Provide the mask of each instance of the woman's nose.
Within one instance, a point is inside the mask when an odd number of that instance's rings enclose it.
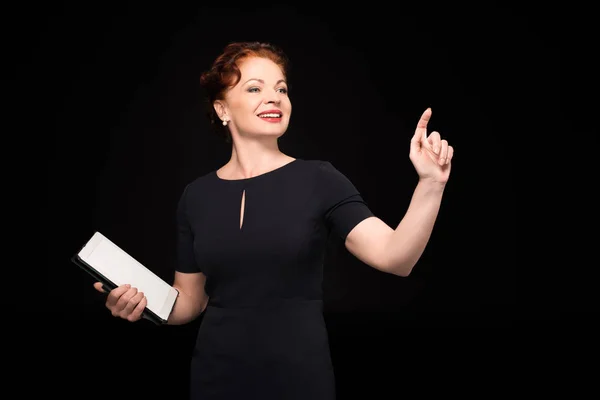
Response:
[[[265,98],[265,103],[267,104],[272,103],[277,104],[281,101],[279,96],[280,96],[278,92],[276,91],[268,91]]]

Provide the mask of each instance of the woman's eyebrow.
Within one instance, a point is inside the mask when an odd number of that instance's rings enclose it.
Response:
[[[245,84],[253,80],[255,80],[261,82],[263,84],[265,83],[264,80],[257,78],[251,78],[244,82],[244,84]],[[276,84],[282,83],[282,82],[287,84],[287,82],[283,79],[281,79],[277,81]]]

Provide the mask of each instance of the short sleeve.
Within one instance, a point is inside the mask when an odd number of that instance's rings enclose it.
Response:
[[[177,258],[176,271],[187,273],[191,273],[202,272],[196,262],[194,254],[194,240],[193,231],[190,224],[187,209],[187,201],[186,197],[189,185],[189,183],[185,188],[178,202],[176,213],[177,235]]]
[[[353,183],[329,162],[322,160],[319,164],[319,172],[318,177],[320,196],[323,202],[324,217],[326,226],[344,241],[350,232],[357,224],[365,219],[374,215]]]

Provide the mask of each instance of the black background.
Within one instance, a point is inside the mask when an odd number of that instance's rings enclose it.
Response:
[[[20,159],[18,186],[24,190],[17,202],[31,200],[44,241],[37,246],[44,254],[41,295],[27,296],[28,311],[10,318],[28,329],[20,332],[34,356],[20,359],[17,371],[45,377],[28,390],[43,388],[44,393],[90,397],[170,394],[170,399],[186,398],[188,361],[200,319],[188,325],[156,327],[146,320],[135,324],[113,318],[104,306],[104,297],[92,288],[93,280],[68,260],[95,230],[100,230],[166,280],[172,280],[175,243],[175,207],[184,185],[195,177],[218,168],[228,160],[230,148],[210,131],[197,78],[227,43],[236,40],[266,40],[284,47],[292,61],[290,94],[294,110],[290,128],[280,141],[282,150],[293,157],[329,160],[353,181],[376,215],[395,228],[406,210],[417,178],[408,156],[410,138],[423,109],[433,107],[430,130],[437,130],[456,148],[452,171],[435,229],[425,253],[408,279],[385,274],[364,265],[347,253],[340,243],[332,242],[324,273],[325,306],[340,399],[369,394],[375,399],[392,390],[424,389],[450,372],[461,374],[454,363],[470,360],[467,375],[485,371],[512,352],[512,330],[517,322],[554,317],[561,311],[551,307],[529,307],[524,293],[517,303],[517,193],[514,173],[516,153],[533,127],[548,133],[573,116],[575,104],[560,104],[567,88],[561,81],[567,55],[582,53],[589,27],[578,10],[488,2],[484,5],[407,2],[392,7],[379,4],[274,6],[248,4],[232,7],[193,5],[92,5],[14,6],[5,13],[5,52],[13,69],[3,78],[15,111],[11,113],[24,135],[11,135],[28,147],[26,156],[4,152]],[[462,393],[469,390],[458,381],[445,389]],[[26,232],[32,229],[16,215],[17,223]],[[22,267],[18,272],[27,279],[33,271]],[[576,89],[581,75],[569,78]],[[424,328],[454,328],[449,332]],[[483,372],[483,380],[496,378]],[[459,332],[455,328],[478,328]]]

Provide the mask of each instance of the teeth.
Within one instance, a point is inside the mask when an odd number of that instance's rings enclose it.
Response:
[[[277,118],[281,117],[281,114],[272,113],[269,113],[265,114],[260,114],[259,117],[266,118]]]

